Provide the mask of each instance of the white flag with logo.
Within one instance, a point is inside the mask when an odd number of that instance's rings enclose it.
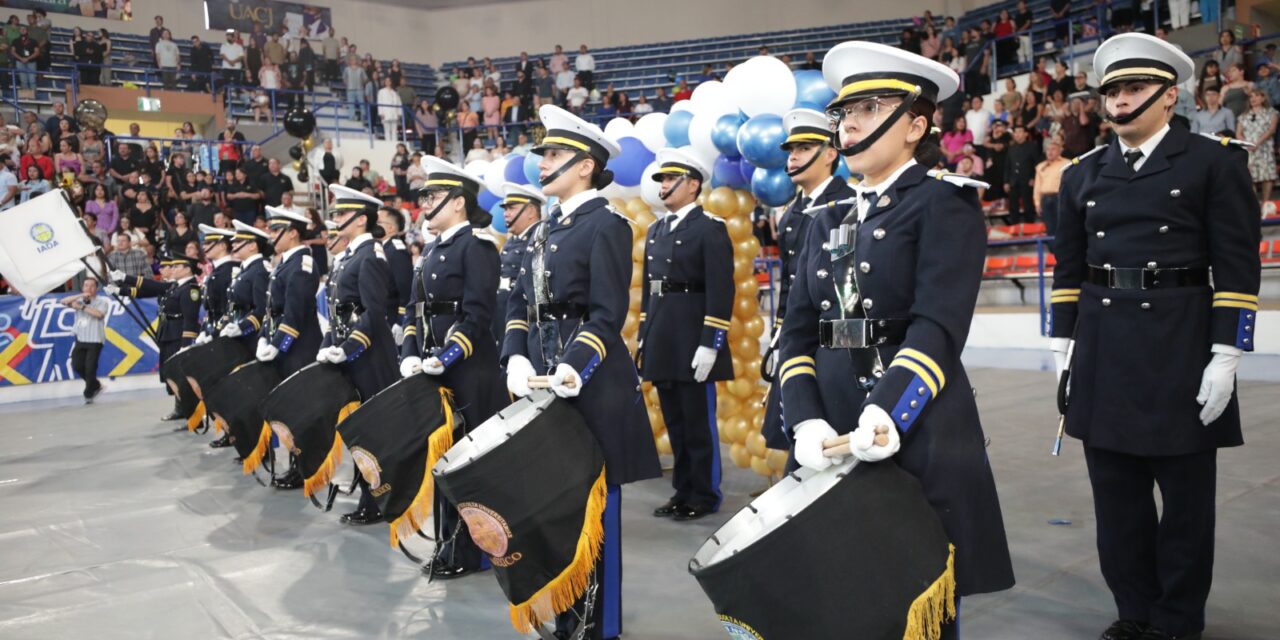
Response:
[[[13,288],[29,299],[45,294],[63,284],[85,268],[81,259],[95,253],[96,249],[60,188],[47,193],[0,213],[0,272]]]

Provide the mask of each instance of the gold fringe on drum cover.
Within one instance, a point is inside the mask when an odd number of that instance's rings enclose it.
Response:
[[[205,402],[201,400],[187,420],[186,424],[188,431],[193,433],[203,420],[206,414]]]
[[[417,534],[424,527],[433,510],[434,479],[431,471],[439,459],[454,445],[454,409],[452,405],[453,397],[452,391],[442,386],[439,390],[441,403],[446,422],[433,431],[428,439],[428,448],[425,471],[418,492],[408,508],[390,524],[390,546],[398,549],[401,539]]]
[[[510,605],[510,616],[513,627],[520,633],[527,634],[546,623],[554,623],[556,616],[570,609],[584,593],[599,559],[604,541],[603,516],[607,501],[606,469],[602,468],[590,491],[584,517],[583,528],[578,540],[573,560],[560,574],[550,581],[523,603]]]
[[[328,485],[342,461],[342,452],[345,446],[340,434],[335,431],[334,441],[324,461],[316,472],[304,480],[304,496],[309,498]],[[336,423],[339,424],[347,418],[349,414],[360,406],[360,402],[350,402],[340,409]]]
[[[956,619],[955,592],[956,588],[954,568],[955,546],[949,544],[949,554],[944,572],[924,591],[913,601],[907,614],[907,624],[903,639],[908,640],[939,640],[942,632],[942,625]]]

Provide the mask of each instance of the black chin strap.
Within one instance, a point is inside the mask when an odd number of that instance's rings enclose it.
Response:
[[[523,203],[517,213],[513,216],[511,220],[507,225],[509,230],[512,225],[520,219],[522,215],[524,215],[525,211],[529,209],[533,205],[530,203]]]
[[[863,140],[849,147],[839,148],[839,133],[837,129],[836,149],[844,156],[851,157],[860,154],[869,148],[894,126],[899,119],[910,110],[919,95],[916,91],[906,95],[901,103],[879,127]]]
[[[664,201],[682,185],[687,177],[686,175],[681,175],[671,186],[669,189],[659,193],[659,199]]]
[[[460,190],[455,187],[449,189],[445,198],[428,213],[423,216],[426,221],[430,221],[436,217],[441,212],[445,205],[461,194]]]
[[[819,145],[812,157],[800,167],[792,171],[787,171],[787,175],[790,177],[798,176],[808,170],[817,160],[822,154],[827,145],[824,143]]]
[[[1103,110],[1107,120],[1116,124],[1126,124],[1136,119],[1157,102],[1173,84],[1167,81],[1159,83],[1159,89],[1135,110],[1123,116],[1113,116],[1104,108]]]
[[[583,151],[575,151],[573,156],[552,173],[545,178],[540,179],[539,182],[543,188],[551,184],[572,167],[589,156]]]

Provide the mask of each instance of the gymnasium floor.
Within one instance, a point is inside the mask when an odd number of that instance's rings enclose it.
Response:
[[[512,638],[502,595],[491,574],[428,584],[412,563],[388,547],[386,526],[347,528],[335,521],[351,502],[340,502],[330,514],[319,513],[298,492],[278,493],[240,475],[230,450],[209,450],[206,437],[174,432],[155,418],[167,409],[167,399],[158,391],[106,394],[92,407],[69,401],[4,406],[0,424],[0,638],[367,638],[371,637]],[[1089,488],[1078,443],[1070,440],[1057,460],[1047,455],[1056,423],[1052,373],[1044,372],[1039,354],[978,351],[966,354],[988,437],[1019,584],[1009,592],[964,600],[963,637],[971,639],[1090,640],[1112,620],[1113,608],[1097,569]],[[1276,552],[1280,517],[1280,358],[1257,358],[1242,371],[1241,394],[1248,446],[1220,453],[1217,566],[1206,639],[1261,640],[1280,637],[1280,553]],[[705,639],[726,637],[704,596],[686,570],[687,559],[706,537],[765,484],[751,472],[730,468],[725,477],[726,505],[718,515],[691,525],[653,519],[648,513],[670,493],[666,480],[648,481],[624,489],[625,637],[635,639]]]

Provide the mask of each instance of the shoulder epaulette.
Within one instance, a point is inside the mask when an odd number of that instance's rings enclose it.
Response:
[[[1256,146],[1255,144],[1247,141],[1231,137],[1219,135],[1207,132],[1202,132],[1198,134],[1223,146],[1228,147],[1233,145],[1241,148],[1250,149]]]
[[[629,224],[634,225],[636,224],[636,222],[615,208],[611,204],[607,204],[606,209],[625,221]]]
[[[379,259],[386,260],[385,250],[382,244],[374,242],[373,245],[375,256]]]
[[[990,188],[990,184],[982,181],[958,174],[937,170],[930,170],[926,173],[929,177],[937,180],[944,181],[959,187],[969,187],[985,189]]]
[[[302,270],[307,273],[312,273],[314,268],[313,257],[309,254],[304,253],[302,256],[301,265]]]
[[[397,249],[402,251],[407,250],[404,241],[399,238],[392,238],[392,246]]]
[[[491,243],[496,247],[498,244],[498,239],[492,235],[486,230],[476,230],[472,235],[476,238]]]
[[[1109,145],[1099,145],[1093,149],[1072,159],[1068,164],[1064,165],[1060,171],[1064,172],[1069,168],[1078,164],[1086,158],[1106,148]]]
[[[709,219],[722,224],[726,224],[726,221],[722,218],[718,216],[712,214],[704,210],[704,215]]]

